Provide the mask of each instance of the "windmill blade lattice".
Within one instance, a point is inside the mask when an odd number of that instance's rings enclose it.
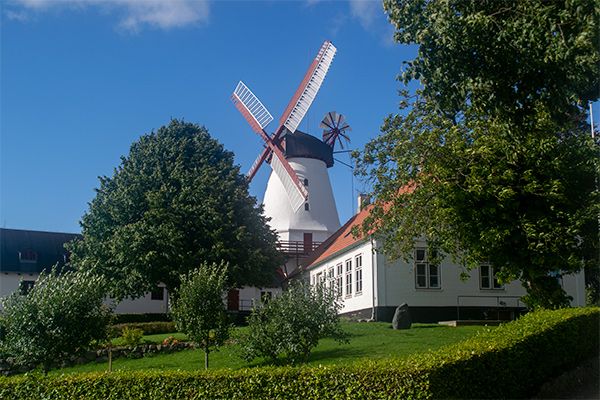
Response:
[[[320,124],[319,127],[323,129],[323,142],[335,148],[336,139],[343,150],[344,148],[344,140],[348,144],[350,143],[350,139],[346,132],[352,130],[348,124],[344,121],[346,117],[342,114],[338,114],[335,110],[326,114]]]

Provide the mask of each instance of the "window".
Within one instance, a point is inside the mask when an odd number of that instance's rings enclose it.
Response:
[[[327,277],[329,281],[330,280],[334,278],[334,268],[332,267],[328,269]]]
[[[356,293],[357,295],[362,293],[362,255],[359,255],[355,257],[355,265],[356,285],[355,283],[356,289]]]
[[[156,287],[151,293],[151,300],[164,300],[164,287]]]
[[[33,287],[36,281],[24,280],[20,282],[19,287],[19,293],[22,295],[27,295]]]
[[[346,280],[346,296],[351,296],[352,294],[352,260],[348,260],[345,262]]]
[[[273,296],[271,292],[267,291],[261,291],[261,299],[263,303],[267,303]]]
[[[305,203],[305,211],[309,211],[310,209],[309,203]]]
[[[309,182],[307,178],[305,178],[303,182],[304,184],[304,186],[308,186]]]
[[[480,290],[495,290],[505,288],[496,280],[493,268],[488,264],[484,264],[480,266]]]
[[[30,249],[27,249],[19,253],[19,260],[22,262],[36,262],[37,260],[37,254],[34,250]]]
[[[337,273],[337,277],[336,279],[337,283],[336,286],[338,298],[343,296],[343,266],[341,263],[336,266]]]
[[[440,289],[440,274],[439,265],[430,262],[430,260],[435,260],[437,257],[437,251],[432,251],[430,255],[429,250],[422,248],[417,248],[415,253],[416,289]]]

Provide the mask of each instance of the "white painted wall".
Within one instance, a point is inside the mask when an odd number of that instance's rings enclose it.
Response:
[[[306,212],[303,206],[297,213],[293,212],[283,185],[275,173],[271,172],[267,185],[263,202],[265,215],[272,218],[269,224],[278,233],[280,240],[303,241],[303,233],[313,233],[313,241],[318,242],[324,241],[332,234],[340,228],[340,223],[327,168],[325,162],[316,159],[304,158],[291,158],[287,161],[301,180],[308,179],[308,184],[307,188],[309,192],[308,204],[310,209]]]
[[[455,306],[466,307],[472,306],[495,307],[502,301],[506,307],[525,307],[519,298],[527,293],[518,280],[505,285],[500,289],[480,289],[480,269],[468,271],[470,276],[465,282],[460,279],[462,269],[448,258],[443,259],[440,265],[441,288],[437,289],[416,289],[414,263],[400,260],[389,262],[385,256],[372,251],[374,242],[361,242],[317,266],[309,271],[310,283],[315,284],[321,276],[327,281],[327,272],[332,266],[337,277],[337,267],[341,262],[343,269],[344,282],[345,287],[345,262],[349,259],[355,260],[357,255],[362,255],[363,265],[363,290],[360,294],[353,292],[349,297],[344,289],[343,297],[344,303],[340,314],[376,307],[396,306],[405,303],[413,307],[451,307]],[[570,305],[576,307],[585,306],[585,289],[584,272],[563,277],[562,284],[567,293],[574,298]]]

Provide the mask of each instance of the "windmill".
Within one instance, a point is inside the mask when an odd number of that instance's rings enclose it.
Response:
[[[250,182],[265,161],[270,163],[273,171],[282,182],[291,206],[295,214],[299,210],[308,198],[308,190],[285,158],[283,139],[286,134],[296,132],[297,128],[311,105],[322,83],[337,50],[329,41],[325,40],[321,47],[280,119],[278,129],[270,136],[265,129],[274,118],[265,107],[244,83],[240,81],[230,99],[238,109],[256,133],[260,135],[265,144],[265,148],[257,158],[247,176]]]
[[[334,148],[336,139],[340,145],[341,149],[344,149],[344,144],[341,138],[343,138],[347,145],[350,143],[350,139],[346,132],[352,130],[348,124],[344,121],[346,117],[342,114],[338,114],[335,110],[325,114],[325,115],[319,126],[319,127],[323,129],[323,142]]]

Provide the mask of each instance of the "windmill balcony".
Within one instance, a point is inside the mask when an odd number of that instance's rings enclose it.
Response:
[[[323,242],[307,241],[278,241],[278,248],[283,254],[288,255],[308,255],[318,247]]]

